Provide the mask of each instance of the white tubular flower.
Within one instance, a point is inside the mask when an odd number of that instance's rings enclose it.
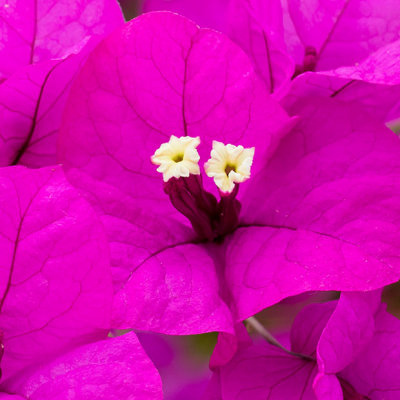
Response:
[[[173,135],[170,138],[169,142],[162,144],[151,157],[152,164],[159,165],[157,171],[163,174],[163,179],[165,183],[171,178],[189,177],[190,174],[199,175],[200,173],[199,163],[200,157],[196,149],[200,142],[200,137],[193,138],[188,136],[179,138]]]
[[[241,145],[237,146],[230,144],[225,145],[222,143],[217,141],[213,141],[213,147],[211,153],[211,158],[204,164],[205,171],[208,176],[213,178],[215,183],[222,193],[228,194],[232,192],[235,186],[235,183],[239,183],[243,182],[249,178],[255,150],[255,148],[245,148]]]

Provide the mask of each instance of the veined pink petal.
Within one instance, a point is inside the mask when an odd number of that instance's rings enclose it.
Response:
[[[400,39],[381,48],[362,61],[353,66],[347,66],[323,72],[302,74],[293,81],[289,92],[283,102],[288,108],[300,98],[312,95],[330,97],[362,105],[369,113],[373,114],[383,121],[389,121],[400,116],[398,109],[400,94],[400,70],[398,61],[400,54]]]
[[[109,263],[108,246],[102,226],[91,207],[65,179],[61,167],[32,170],[21,167],[9,167],[0,169],[0,275],[0,328],[4,334],[4,354],[1,364],[4,380],[23,368],[42,361],[74,346],[105,337],[110,327],[112,293]]]
[[[261,172],[250,180],[243,197],[242,226],[232,236],[228,245],[226,267],[226,278],[237,302],[238,320],[244,319],[288,296],[311,290],[373,290],[398,280],[399,266],[398,249],[400,245],[397,220],[400,210],[400,199],[394,186],[399,179],[400,167],[398,155],[400,151],[400,142],[395,134],[354,106],[321,98],[312,98],[299,102],[292,112],[300,115],[300,122],[281,142],[277,150]]]
[[[226,14],[229,3],[230,0],[204,0],[200,2],[189,0],[142,0],[142,4],[143,12],[158,11],[171,11],[182,15],[192,20],[202,28],[212,28],[224,32],[226,27]]]
[[[123,22],[123,17],[117,1],[113,0],[80,0],[66,1],[44,0],[18,0],[14,1],[2,1],[0,8],[0,28],[1,36],[0,57],[2,61],[0,68],[0,77],[9,77],[18,67],[50,59],[63,58],[78,51],[87,41],[92,36],[100,36],[109,32]]]
[[[59,357],[47,364],[41,366],[32,372],[22,373],[19,378],[7,383],[7,389],[20,394],[27,398],[34,400],[82,400],[86,399],[101,400],[105,399],[114,400],[129,399],[146,400],[150,399],[161,400],[162,396],[161,380],[157,371],[141,346],[135,334],[132,332],[115,338],[100,341],[79,347],[70,352]]]
[[[312,388],[312,382],[316,372],[315,364],[295,356],[290,355],[278,348],[264,342],[258,342],[252,346],[239,350],[235,356],[227,365],[223,366],[215,373],[213,385],[208,390],[206,399],[231,400],[242,400],[249,399],[260,400],[264,399],[277,400],[287,399],[316,400]]]
[[[375,323],[375,315],[380,304],[381,296],[381,290],[365,293],[353,292],[343,292],[337,305],[322,333],[317,348],[317,352],[319,371],[328,374],[337,373],[341,371],[355,359],[361,355],[367,345],[369,345],[373,337],[376,328]]]
[[[290,123],[289,117],[268,95],[262,82],[256,75],[247,56],[224,35],[208,29],[200,29],[191,21],[171,13],[161,12],[146,14],[132,21],[103,41],[89,57],[73,86],[67,106],[59,146],[60,157],[72,182],[86,192],[88,198],[100,214],[109,234],[116,289],[125,286],[117,296],[116,304],[123,306],[122,312],[115,320],[122,324],[121,315],[136,326],[177,333],[181,330],[186,333],[191,329],[197,332],[224,327],[231,319],[220,293],[219,278],[214,264],[220,264],[208,250],[198,245],[188,223],[172,206],[162,187],[162,178],[149,159],[155,150],[173,134],[177,136],[187,135],[201,138],[199,149],[202,162],[207,160],[214,140],[251,147],[255,145],[260,153],[253,167],[255,171],[262,166],[264,152],[271,154]],[[207,180],[206,185],[211,186],[213,181]]]
[[[287,95],[282,101],[284,107],[290,109],[294,104],[304,97],[313,96],[329,97],[348,102],[352,105],[360,105],[366,110],[368,114],[372,115],[384,122],[392,120],[400,116],[399,108],[400,89],[400,85],[391,85],[370,83],[365,81],[343,78],[336,76],[327,75],[323,72],[314,73],[310,72],[298,76],[293,82]]]
[[[292,58],[288,54],[284,40],[282,8],[279,1],[245,0],[233,0],[230,4],[227,32],[231,38],[245,50],[253,62],[256,70],[264,80],[268,89],[271,93],[276,91],[282,84],[288,84],[294,72],[294,63]]]
[[[81,64],[84,54],[70,56],[64,60],[49,61],[27,66],[19,70],[0,86],[0,166],[22,164],[32,167],[37,167],[51,165],[56,163],[56,140],[61,121],[61,117],[65,104],[71,82]]]
[[[316,50],[318,55],[317,64],[317,70],[326,70],[345,65],[351,65],[361,61],[375,51],[389,43],[399,39],[400,13],[396,0],[382,2],[374,0],[340,0],[336,1],[324,0],[317,1],[313,0],[288,0],[290,14],[299,36],[304,46],[313,46]]]
[[[398,377],[400,373],[400,366],[398,362],[400,351],[400,321],[395,317],[386,312],[382,306],[375,318],[375,333],[370,343],[352,365],[349,366],[340,374],[346,379],[351,382],[355,389],[361,393],[365,393],[371,400],[395,400],[399,398],[400,392],[398,382]]]

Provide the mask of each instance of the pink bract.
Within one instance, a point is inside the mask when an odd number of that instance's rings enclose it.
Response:
[[[300,116],[300,122],[281,142],[279,147],[261,172],[250,180],[244,196],[242,215],[243,224],[249,226],[232,236],[232,249],[228,253],[231,260],[226,266],[227,279],[238,302],[238,313],[244,320],[264,307],[271,305],[287,296],[310,290],[324,290],[338,288],[342,290],[370,290],[384,286],[384,281],[394,279],[392,267],[398,258],[397,226],[396,221],[399,210],[400,200],[392,190],[396,175],[400,172],[396,159],[399,149],[398,138],[382,125],[354,106],[324,98],[311,98],[300,100],[291,112]],[[264,264],[268,259],[268,269]]]
[[[82,400],[87,399],[100,400],[107,399],[111,400],[130,399],[146,400],[151,399],[158,400],[162,399],[161,381],[157,371],[143,350],[135,334],[132,332],[116,338],[107,339],[79,347],[68,353],[64,354],[48,363],[30,371],[26,371],[14,379],[6,383],[6,389],[11,392],[20,394],[26,398],[34,400]]]
[[[390,315],[379,305],[380,291],[367,293],[342,293],[340,301],[308,306],[297,317],[291,331],[291,350],[313,358],[310,360],[288,353],[263,341],[254,342],[252,346],[241,346],[234,358],[226,365],[217,369],[209,387],[207,399],[232,400],[246,399],[250,397],[255,400],[268,399],[272,400],[289,399],[318,400],[361,399],[379,400],[383,399],[396,400],[399,394],[397,384],[400,325],[399,320]]]
[[[201,135],[202,141],[200,152],[204,160],[208,156],[212,140],[217,139],[247,145],[268,142],[274,147],[290,120],[281,108],[266,95],[263,85],[256,77],[246,56],[234,45],[222,35],[213,31],[200,29],[187,19],[168,13],[153,13],[138,18],[109,37],[92,53],[77,79],[65,114],[63,134],[59,144],[61,158],[69,171],[70,178],[78,185],[85,181],[92,193],[89,197],[103,216],[104,224],[108,227],[113,256],[114,278],[118,289],[130,276],[130,285],[119,294],[120,311],[156,330],[178,332],[196,329],[199,333],[217,325],[226,330],[231,326],[231,317],[227,307],[218,294],[219,286],[214,258],[205,247],[193,244],[194,235],[183,217],[175,212],[162,188],[161,178],[150,161],[150,154],[171,135]],[[149,303],[142,297],[157,292],[158,296]],[[137,296],[135,308],[130,307],[132,295]],[[179,325],[183,313],[186,324]],[[147,319],[154,312],[160,317]],[[186,307],[189,298],[193,308]]]
[[[71,56],[65,59],[49,61],[27,66],[19,70],[2,84],[0,86],[0,166],[22,164],[32,167],[51,165],[56,163],[56,139],[70,84],[79,67],[85,55],[81,54]]]
[[[378,0],[339,0],[334,2],[327,0],[288,0],[289,12],[299,37],[304,47],[313,46],[317,52],[317,65],[316,70],[329,70],[345,65],[351,65],[361,61],[380,48],[391,42],[399,39],[400,13],[396,0],[390,0],[383,3]],[[295,60],[299,62],[304,60]]]
[[[213,28],[225,33],[244,50],[253,62],[257,73],[263,78],[268,89],[272,93],[283,84],[288,82],[294,72],[294,63],[286,49],[283,36],[283,26],[281,6],[279,0],[269,1],[255,0],[209,1],[206,5],[193,0],[143,0],[143,12],[162,10],[167,10],[179,13],[191,19],[203,28]]]
[[[272,93],[282,86],[286,86],[289,82],[294,72],[294,61],[287,51],[284,39],[283,18],[281,5],[279,0],[268,1],[258,0],[234,0],[230,2],[227,26],[227,32],[230,38],[236,42],[249,56],[253,61],[256,71],[263,79],[269,91]]]
[[[225,31],[225,17],[230,0],[204,0],[200,2],[189,0],[142,0],[142,12],[161,11],[171,11],[182,15],[193,20],[195,22],[202,28],[212,28],[221,31]]]
[[[276,347],[260,342],[248,347],[240,349],[232,360],[225,366],[215,372],[207,392],[205,399],[210,400],[244,400],[250,398],[254,400],[260,400],[268,398],[268,400],[296,399],[307,400],[314,400],[311,384],[316,372],[314,363],[307,363],[303,360],[285,353]]]
[[[106,0],[61,1],[35,0],[7,2],[0,8],[0,29],[3,41],[0,52],[2,63],[0,70],[0,166],[22,164],[31,167],[38,167],[56,164],[55,144],[62,114],[70,84],[86,55],[102,37],[123,23],[123,17],[117,1]]]
[[[0,78],[9,77],[14,71],[22,66],[46,60],[64,58],[70,54],[78,52],[91,37],[104,35],[123,22],[122,14],[117,1],[111,0],[82,0],[66,1],[44,0],[17,0],[12,2],[5,2],[0,9],[0,24],[2,43],[0,54],[2,61],[0,68]]]
[[[293,100],[310,95],[331,96],[363,105],[368,111],[384,121],[389,121],[399,118],[399,108],[400,86],[391,78],[399,75],[396,71],[398,60],[397,52],[390,49],[400,39],[399,30],[399,9],[395,0],[387,1],[383,4],[379,0],[329,1],[275,0],[271,1],[253,0],[232,0],[228,3],[219,3],[218,10],[212,7],[198,7],[199,3],[193,0],[181,1],[143,0],[143,11],[158,10],[171,10],[187,16],[204,27],[213,27],[227,33],[250,57],[258,74],[263,78],[269,91],[275,93],[275,97],[282,100],[285,106],[293,104]],[[290,79],[300,74],[291,87]],[[289,90],[289,98],[284,97]],[[315,73],[307,71],[319,71]]]
[[[244,319],[288,296],[311,290],[372,290],[397,280],[400,276],[398,226],[394,223],[400,211],[400,195],[396,185],[400,172],[400,144],[394,134],[359,109],[333,100],[317,98],[304,99],[289,110],[299,117],[299,124],[286,134],[294,123],[268,94],[244,53],[223,35],[207,29],[201,29],[181,16],[162,12],[143,15],[112,34],[92,53],[73,85],[64,117],[64,124],[59,143],[59,154],[71,182],[82,190],[101,216],[109,237],[116,294],[114,305],[114,324],[121,328],[133,327],[171,333],[197,333],[215,329],[232,332],[233,323]],[[162,179],[150,161],[150,155],[172,135],[201,136],[199,151],[203,162],[208,159],[212,140],[255,147],[256,153],[250,181],[241,188],[238,198],[243,206],[238,229],[221,243],[199,243],[188,223],[172,206],[162,188]],[[212,187],[210,179],[203,179],[207,188]]]
[[[398,61],[400,54],[400,39],[378,50],[361,62],[354,66],[343,67],[333,70],[315,73],[310,72],[299,76],[293,82],[289,92],[282,103],[287,107],[300,98],[309,95],[318,95],[342,100],[363,105],[369,112],[384,121],[389,121],[399,116],[398,108],[400,96],[399,65]]]
[[[0,168],[0,259],[1,268],[0,328],[3,334],[4,354],[1,363],[3,379],[13,376],[22,369],[30,365],[45,361],[50,357],[75,346],[106,337],[110,326],[112,294],[108,246],[102,226],[91,207],[66,180],[60,167],[32,170],[21,167]]]

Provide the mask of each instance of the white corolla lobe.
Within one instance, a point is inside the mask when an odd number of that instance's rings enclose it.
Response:
[[[157,171],[163,174],[163,180],[166,182],[173,177],[177,178],[184,177],[189,177],[190,174],[199,175],[200,173],[199,163],[200,157],[196,148],[200,143],[200,138],[198,137],[193,138],[188,136],[178,137],[172,135],[167,143],[162,144],[151,157],[152,164],[159,165]]]
[[[215,183],[222,193],[227,194],[231,193],[235,187],[235,183],[241,183],[249,179],[254,156],[255,148],[245,148],[241,145],[237,146],[230,144],[226,145],[217,141],[213,141],[213,147],[211,153],[211,158],[205,163],[204,168],[206,173],[209,177],[213,178]]]

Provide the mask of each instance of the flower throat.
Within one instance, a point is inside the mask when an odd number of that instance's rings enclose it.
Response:
[[[240,202],[235,198],[238,191],[238,186],[227,196],[221,196],[219,203],[214,195],[204,190],[202,183],[201,175],[190,175],[189,177],[171,178],[168,182],[164,183],[164,192],[169,195],[171,202],[177,210],[187,217],[200,240],[215,241],[221,241],[225,235],[231,233],[237,227],[238,223],[241,206]]]

